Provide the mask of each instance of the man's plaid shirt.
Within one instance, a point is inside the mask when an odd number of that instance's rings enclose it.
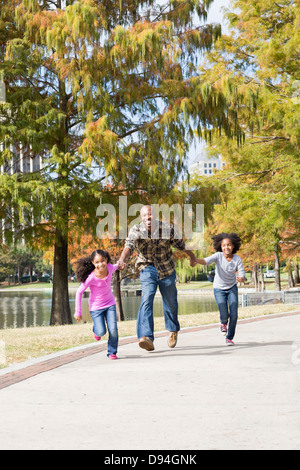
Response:
[[[175,269],[175,263],[172,252],[172,246],[180,250],[185,250],[185,242],[181,239],[179,239],[172,224],[167,224],[158,220],[154,232],[149,235],[147,229],[143,223],[136,225],[132,227],[126,240],[125,247],[130,248],[131,253],[136,249],[138,254],[136,262],[136,267],[141,271],[153,263],[156,268],[160,279],[164,279],[173,273]]]

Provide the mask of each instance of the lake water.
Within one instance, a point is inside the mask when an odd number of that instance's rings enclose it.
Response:
[[[29,327],[34,326],[48,326],[50,322],[51,306],[51,293],[45,292],[14,292],[0,292],[0,329]],[[178,296],[179,310],[179,315],[183,315],[211,311],[218,311],[217,306],[213,296],[203,295],[191,295]],[[125,318],[127,320],[136,319],[138,311],[141,301],[141,297],[122,297],[122,301]],[[91,322],[88,305],[88,298],[82,298],[82,308],[83,320],[87,322]],[[163,315],[162,302],[161,297],[156,296],[154,303],[154,316],[158,317]],[[73,316],[75,307],[75,292],[70,292],[70,303]]]

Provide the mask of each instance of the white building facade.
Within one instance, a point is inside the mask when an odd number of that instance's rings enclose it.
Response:
[[[42,158],[38,155],[34,155],[30,149],[24,149],[22,144],[16,144],[14,145],[10,145],[10,153],[12,157],[8,160],[4,160],[0,166],[0,175],[5,173],[11,175],[17,174],[34,173],[42,170]],[[6,240],[5,233],[6,229],[10,229],[13,233],[13,239],[15,235],[22,227],[18,221],[13,207],[9,207],[9,204],[5,210],[5,214],[0,220],[0,242],[5,244]],[[35,223],[33,214],[29,211],[25,217],[27,226],[31,226]],[[4,150],[4,144],[0,142],[0,155]]]
[[[209,157],[203,150],[196,158],[190,166],[189,169],[191,175],[196,173],[202,176],[206,176],[208,177],[214,174],[216,170],[221,170],[225,167],[225,163],[222,160],[220,155]]]
[[[0,141],[0,156],[5,150],[9,150],[9,158],[1,158],[0,167],[0,175],[6,174],[10,175],[32,173],[41,171],[43,167],[42,157],[33,153],[32,149],[30,145],[24,147],[22,143],[16,142],[13,144],[6,144]],[[0,242],[5,243],[5,230],[9,229],[13,232],[14,236],[18,230],[23,228],[18,221],[13,206],[9,208],[9,204],[5,209],[5,210],[0,219]],[[6,104],[6,89],[4,81],[0,78],[0,104]],[[25,217],[27,226],[32,226],[34,223],[34,217],[31,210],[29,210]],[[0,121],[3,119],[0,114]]]

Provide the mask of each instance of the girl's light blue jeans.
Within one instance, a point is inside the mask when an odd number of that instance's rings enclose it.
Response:
[[[159,279],[158,273],[155,267],[151,265],[146,268],[141,272],[140,276],[142,291],[142,299],[140,308],[138,313],[137,324],[137,335],[139,339],[145,336],[154,341],[154,330],[153,307],[154,299],[158,286],[162,296],[165,325],[166,329],[171,332],[176,332],[180,330],[180,326],[178,320],[178,304],[177,299],[176,276],[175,270],[170,276],[163,279]]]
[[[109,337],[108,340],[108,346],[107,355],[116,354],[118,346],[118,330],[117,323],[116,306],[112,304],[112,306],[102,309],[95,311],[91,311],[90,313],[93,320],[93,331],[97,336],[102,337],[106,334],[108,328]],[[107,329],[105,328],[107,323]]]
[[[238,289],[236,284],[233,287],[227,290],[218,289],[214,289],[214,294],[218,307],[220,314],[220,318],[221,324],[227,325],[229,321],[227,339],[233,340],[235,333],[238,317]]]

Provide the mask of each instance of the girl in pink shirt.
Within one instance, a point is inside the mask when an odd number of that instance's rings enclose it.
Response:
[[[90,313],[93,320],[93,331],[95,340],[100,341],[102,336],[106,335],[106,324],[109,333],[108,346],[108,352],[107,356],[111,359],[117,359],[118,338],[118,334],[116,310],[116,303],[111,288],[111,281],[113,273],[118,269],[118,265],[112,265],[109,253],[103,250],[95,250],[90,257],[83,258],[77,261],[77,267],[76,271],[77,279],[82,283],[79,288],[76,295],[75,313],[74,317],[76,321],[80,321],[82,317],[81,308],[81,302],[83,293],[90,287],[90,294],[89,303]]]

